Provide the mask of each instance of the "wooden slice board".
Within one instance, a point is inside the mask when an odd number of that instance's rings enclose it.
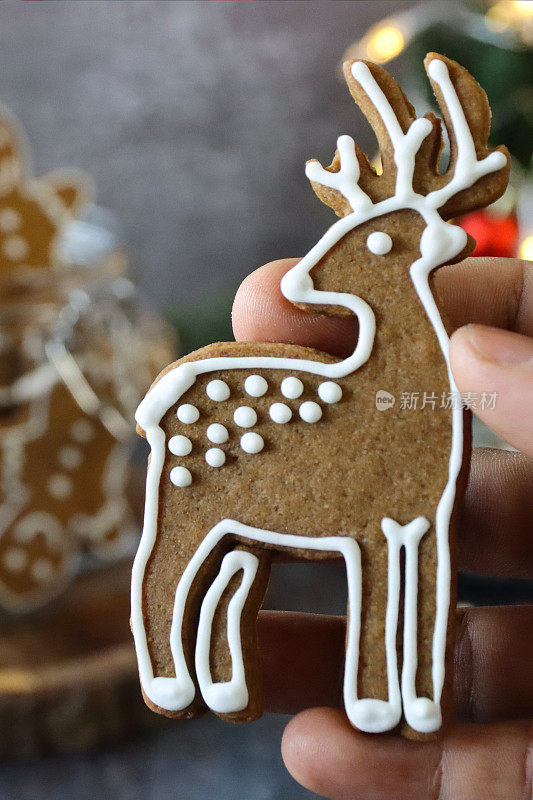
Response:
[[[101,571],[80,577],[54,608],[0,631],[0,756],[27,756],[45,752],[84,751],[117,739],[127,733],[161,723],[144,705],[139,688],[136,660],[129,625],[129,586],[131,563],[123,563]]]

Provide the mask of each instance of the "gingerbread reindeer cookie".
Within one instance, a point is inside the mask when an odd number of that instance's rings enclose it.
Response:
[[[424,62],[449,134],[451,155],[446,171],[438,171],[442,145],[441,122],[431,113],[420,119],[398,86],[382,67],[359,60],[344,64],[348,89],[378,135],[383,170],[379,177],[350,136],[341,136],[333,162],[328,169],[311,160],[305,170],[317,195],[341,217],[281,281],[282,294],[295,305],[329,314],[354,314],[360,331],[353,354],[339,361],[321,352],[286,344],[218,343],[180,359],[160,375],[137,410],[138,427],[150,445],[144,528],[132,575],[132,622],[143,694],[150,708],[169,716],[190,718],[205,708],[231,720],[251,720],[263,711],[256,636],[256,619],[273,557],[280,552],[302,559],[344,558],[349,609],[343,691],[345,709],[352,726],[375,734],[399,727],[403,734],[416,737],[438,731],[447,713],[451,672],[448,667],[454,606],[454,538],[468,457],[460,404],[448,402],[455,388],[448,361],[448,333],[430,287],[433,270],[462,258],[472,249],[463,230],[446,220],[494,201],[505,190],[510,165],[506,149],[487,149],[491,112],[484,92],[462,66],[432,52]],[[414,407],[399,401],[407,393],[421,399]],[[379,403],[384,390],[392,402]]]

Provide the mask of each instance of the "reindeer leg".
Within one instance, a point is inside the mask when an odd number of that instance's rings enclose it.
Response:
[[[425,583],[420,584],[418,567],[419,559],[420,540],[429,527],[427,520],[426,525],[409,531],[405,527],[405,604],[402,685],[402,693],[405,718],[411,727],[422,733],[429,733],[439,729],[442,723],[440,700],[441,680],[439,686],[439,676],[443,675],[445,642],[443,643],[441,659],[437,634],[440,628],[437,617],[444,612],[447,618],[448,606],[444,609],[439,607],[440,602],[439,583],[443,576],[442,566],[437,572],[437,593],[435,604],[426,615],[419,615],[418,608],[423,604],[424,594],[435,597],[435,577],[432,573]],[[426,648],[427,652],[422,649],[420,658],[432,665],[433,687],[433,698],[419,696],[416,682],[419,669],[418,642],[430,640],[435,628],[432,649]],[[448,587],[450,579],[449,566],[444,578]],[[427,691],[431,694],[431,686],[423,686]],[[438,553],[439,562],[446,555]],[[432,550],[435,544],[428,541]],[[444,640],[446,635],[446,625],[444,625]],[[425,558],[423,551],[420,559]]]
[[[418,628],[419,588],[423,590],[429,587],[419,587],[419,550],[421,539],[429,528],[429,522],[421,516],[403,527],[402,533],[405,550],[405,587],[403,653],[402,684],[402,695],[405,719],[412,728],[423,733],[428,733],[438,729],[441,725],[441,715],[440,702],[422,696],[418,696],[416,682],[418,667],[418,640],[426,638],[428,623],[433,627],[433,610],[431,614],[432,620],[421,619],[421,632]],[[435,589],[434,581],[432,576],[430,590],[434,595]]]
[[[260,691],[258,654],[255,628],[257,615],[267,584],[270,565],[270,555],[263,549],[256,549],[253,553],[239,547],[224,556],[219,573],[204,597],[200,613],[196,646],[195,665],[199,686],[205,702],[212,711],[223,716],[231,715],[232,720],[244,719],[248,720],[262,712],[262,700]]]
[[[397,725],[401,717],[401,699],[397,664],[396,637],[398,620],[400,581],[400,558],[401,540],[395,535],[395,529],[389,524],[393,520],[383,519],[382,528],[388,543],[387,566],[388,595],[385,622],[385,652],[387,672],[388,700],[376,698],[363,698],[358,700],[353,705],[352,713],[348,715],[352,723],[362,731],[374,733],[390,730]]]
[[[196,633],[197,614],[200,598],[197,579],[200,573],[206,571],[211,572],[218,563],[219,546],[223,538],[230,530],[225,519],[211,530],[196,549],[191,551],[191,557],[181,575],[177,576],[170,572],[173,563],[167,551],[157,549],[143,553],[140,548],[133,570],[132,587],[132,629],[134,634],[141,682],[146,701],[157,709],[171,712],[171,716],[191,716],[194,712],[192,706],[196,696],[196,687],[191,674]],[[164,626],[157,609],[166,605],[170,591],[173,596],[173,611],[170,632]],[[155,674],[164,670],[161,665],[168,664],[168,649],[169,643],[174,667],[174,676]],[[145,616],[151,620],[151,628],[147,630],[143,608],[149,593],[155,608]],[[155,581],[156,566],[160,567]]]

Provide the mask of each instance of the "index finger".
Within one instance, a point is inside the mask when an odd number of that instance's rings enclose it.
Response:
[[[533,262],[516,259],[490,258],[469,258],[458,264],[443,267],[434,272],[433,289],[437,304],[453,329],[472,322],[502,328],[533,336]],[[256,270],[245,279],[238,290],[233,307],[233,327],[236,339],[242,341],[284,342],[318,348],[343,357],[354,351],[357,334],[357,324],[354,318],[328,316],[299,309],[283,296],[280,289],[281,278],[300,259],[285,259],[270,263]]]
[[[468,490],[465,497],[460,536],[460,568],[478,572],[517,577],[528,577],[532,562],[530,528],[532,502],[531,485],[533,478],[533,465],[530,460],[509,453],[481,451],[474,459]],[[524,334],[533,334],[533,264],[519,259],[470,258],[458,264],[436,270],[434,290],[438,305],[445,313],[452,327],[459,327],[468,322],[478,322],[511,329]],[[242,284],[236,296],[233,313],[234,333],[238,340],[284,342],[309,346],[343,357],[354,351],[358,326],[353,318],[328,316],[299,309],[284,298],[279,285],[282,277],[299,259],[287,259],[267,264],[249,275]],[[480,550],[480,540],[485,544]]]

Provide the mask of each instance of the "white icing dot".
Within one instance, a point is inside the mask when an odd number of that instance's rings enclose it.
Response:
[[[238,426],[246,428],[251,427],[256,424],[257,420],[257,415],[254,409],[248,406],[241,406],[235,410],[233,419]]]
[[[283,403],[277,402],[272,405],[269,410],[270,417],[275,423],[282,424],[289,422],[292,417],[292,412],[289,406]]]
[[[170,479],[173,484],[178,487],[187,487],[191,485],[192,481],[192,475],[190,471],[186,468],[181,466],[177,466],[172,469],[170,473]]]
[[[322,416],[322,410],[320,406],[316,403],[312,401],[307,401],[302,403],[299,409],[299,414],[303,421],[310,423],[314,423],[320,420]]]
[[[70,435],[76,442],[84,444],[89,442],[94,436],[94,425],[87,419],[79,419],[72,424],[70,430]]]
[[[264,446],[264,441],[262,437],[258,434],[254,432],[247,432],[242,436],[240,441],[241,447],[246,453],[255,454],[261,452]]]
[[[12,261],[19,261],[25,258],[29,250],[27,242],[23,237],[16,235],[12,235],[5,239],[2,244],[2,248],[5,255]]]
[[[17,229],[20,225],[21,220],[20,215],[15,209],[8,207],[0,211],[0,230],[5,233],[10,233]]]
[[[390,252],[393,243],[391,238],[388,234],[379,231],[375,231],[368,236],[366,243],[369,251],[377,255],[384,255]]]
[[[227,400],[230,396],[230,390],[228,386],[224,381],[217,379],[211,381],[207,384],[206,391],[209,398],[218,402]]]
[[[81,464],[83,460],[83,452],[77,447],[70,445],[66,445],[60,449],[58,456],[59,463],[64,469],[71,470],[77,469]]]
[[[228,441],[229,435],[227,428],[223,425],[219,423],[214,423],[208,426],[206,433],[208,439],[215,444],[220,444],[224,443]]]
[[[190,454],[192,447],[192,443],[190,439],[183,435],[176,435],[171,438],[168,443],[168,450],[174,455],[182,457]]]
[[[19,548],[10,548],[5,553],[3,557],[3,563],[6,569],[11,572],[19,572],[24,569],[27,563],[27,555],[25,551]]]
[[[226,460],[226,456],[223,450],[219,448],[211,448],[206,451],[205,458],[208,465],[215,468],[219,468],[223,466]]]
[[[339,402],[342,397],[342,390],[339,385],[331,381],[327,381],[320,384],[318,388],[318,394],[321,400],[326,403],[331,404]]]
[[[291,376],[284,379],[281,384],[281,392],[286,398],[291,399],[297,399],[302,395],[304,388],[303,384],[301,380],[295,377]]]
[[[52,562],[48,559],[40,558],[33,563],[31,567],[31,573],[33,578],[40,583],[48,582],[52,577],[54,569]]]
[[[61,474],[54,474],[48,480],[47,487],[50,494],[57,499],[66,499],[72,492],[72,483],[69,477]]]
[[[188,404],[183,404],[178,407],[177,412],[177,416],[180,422],[187,424],[191,424],[196,422],[199,418],[200,414],[198,409],[194,405]]]
[[[268,387],[268,383],[262,376],[256,375],[252,375],[247,377],[244,383],[244,387],[247,394],[254,397],[262,397],[267,391]]]

